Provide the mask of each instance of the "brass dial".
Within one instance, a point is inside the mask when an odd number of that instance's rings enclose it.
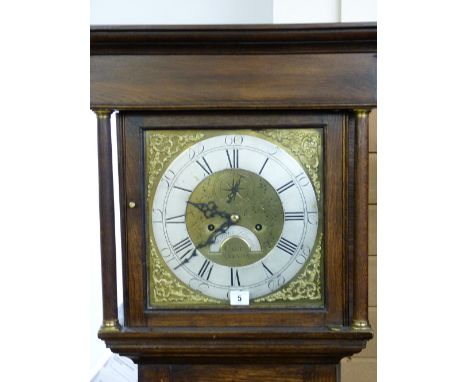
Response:
[[[199,246],[199,251],[206,257],[215,263],[231,267],[242,267],[257,262],[268,254],[279,240],[283,227],[283,218],[284,213],[281,201],[276,191],[270,183],[257,174],[241,169],[228,169],[214,173],[204,179],[190,195],[186,211],[186,223],[188,232],[193,243]]]
[[[157,248],[168,270],[190,289],[211,298],[229,301],[231,292],[248,291],[251,299],[263,297],[281,289],[301,271],[311,256],[318,230],[319,214],[316,194],[306,171],[296,159],[278,145],[253,135],[231,135],[219,134],[197,142],[187,148],[169,163],[161,177],[154,193],[152,209],[152,230]]]

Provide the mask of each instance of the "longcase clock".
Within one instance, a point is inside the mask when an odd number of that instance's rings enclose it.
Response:
[[[139,366],[139,381],[339,381],[339,360],[362,350],[372,334],[367,315],[367,261],[368,113],[376,104],[376,26],[372,24],[326,24],[289,26],[99,27],[91,28],[91,108],[97,113],[98,127],[103,309],[103,324],[98,334],[111,350],[134,360]],[[114,195],[110,116],[117,112],[118,185],[122,235],[124,316],[117,317]]]

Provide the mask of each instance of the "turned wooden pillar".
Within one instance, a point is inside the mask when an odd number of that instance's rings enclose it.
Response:
[[[115,220],[112,160],[111,126],[110,119],[113,110],[95,110],[97,118],[98,156],[99,178],[99,198],[100,220],[101,262],[102,286],[103,316],[103,321],[100,331],[115,331],[120,329],[118,318],[117,295],[116,268]]]
[[[355,245],[354,258],[354,273],[353,292],[354,300],[352,325],[354,329],[369,329],[367,305],[368,307],[368,177],[368,118],[370,110],[355,110],[355,117],[356,122],[355,127],[355,208],[356,214],[354,238]]]

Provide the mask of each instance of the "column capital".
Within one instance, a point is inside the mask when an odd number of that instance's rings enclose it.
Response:
[[[110,117],[110,115],[115,111],[111,109],[93,109],[93,110],[96,115],[98,119],[105,118],[103,119]]]
[[[373,109],[354,109],[354,114],[355,112],[356,117],[363,118],[367,117],[371,111]]]

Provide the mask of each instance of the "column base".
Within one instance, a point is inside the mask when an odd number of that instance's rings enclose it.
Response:
[[[114,320],[104,320],[99,330],[100,333],[117,332],[118,332],[122,329],[121,328],[119,321],[116,319],[112,319]]]
[[[352,329],[355,330],[370,331],[371,329],[370,325],[369,325],[368,321],[364,320],[353,320],[352,323]]]

